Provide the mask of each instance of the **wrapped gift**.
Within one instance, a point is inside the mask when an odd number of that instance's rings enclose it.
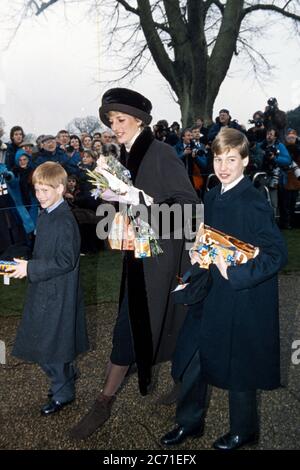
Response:
[[[7,271],[7,269],[9,269],[13,266],[17,265],[17,263],[13,261],[6,261],[0,260],[0,275],[5,275]]]
[[[208,269],[209,265],[215,262],[217,255],[221,254],[228,266],[233,266],[245,263],[250,259],[255,258],[259,252],[259,248],[213,228],[202,223],[201,222],[194,245],[190,251],[190,256],[193,252],[197,252],[200,258],[199,264],[201,268]]]
[[[136,258],[140,258],[151,257],[151,253],[150,242],[148,238],[136,238],[135,241],[134,246],[135,244],[135,256]]]
[[[109,245],[112,249],[123,250],[135,250],[135,238],[134,229],[129,217],[126,213],[121,212],[117,212],[115,215],[108,238]]]

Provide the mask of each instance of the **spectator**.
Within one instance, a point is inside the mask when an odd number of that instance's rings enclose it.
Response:
[[[222,109],[219,111],[219,115],[216,119],[216,122],[210,128],[208,132],[208,143],[212,143],[214,139],[222,128],[226,127],[233,128],[239,130],[243,132],[243,130],[241,126],[236,122],[238,121],[232,120],[232,119],[228,110],[226,109]]]
[[[15,155],[21,144],[24,138],[24,132],[21,126],[15,126],[11,128],[10,132],[10,136],[11,142],[7,145],[6,158],[5,162],[8,169],[11,170],[13,169],[15,162]]]

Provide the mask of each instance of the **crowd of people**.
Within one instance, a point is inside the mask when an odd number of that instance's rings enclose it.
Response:
[[[209,269],[201,269],[199,254],[191,253],[184,249],[184,239],[158,237],[162,250],[158,256],[136,257],[133,251],[124,251],[119,305],[104,383],[90,410],[70,431],[72,439],[85,439],[103,426],[109,418],[120,387],[131,368],[136,365],[140,394],[145,395],[149,392],[154,364],[173,359],[172,377],[180,385],[177,400],[176,427],[161,438],[162,446],[177,445],[189,437],[202,434],[205,426],[206,391],[208,384],[229,390],[230,430],[213,444],[218,450],[231,450],[257,442],[259,435],[256,389],[272,390],[280,385],[278,292],[277,274],[286,263],[287,251],[282,235],[275,221],[276,199],[269,189],[278,189],[279,199],[287,190],[288,172],[292,171],[298,183],[299,146],[294,131],[285,132],[280,126],[283,117],[275,99],[270,99],[266,110],[248,131],[231,118],[228,109],[221,109],[214,125],[207,129],[199,118],[192,127],[181,131],[176,122],[169,128],[167,121],[160,121],[150,130],[152,104],[147,98],[132,90],[113,88],[104,93],[99,111],[100,118],[109,130],[99,135],[70,136],[64,129],[57,134],[40,136],[35,143],[26,141],[22,128],[16,125],[11,131],[11,142],[4,151],[2,167],[4,178],[2,197],[12,199],[3,212],[9,238],[15,235],[13,224],[6,213],[18,207],[17,192],[21,198],[26,212],[10,213],[19,216],[29,243],[33,243],[32,259],[14,258],[16,265],[10,268],[10,277],[19,278],[28,277],[29,283],[24,312],[12,352],[16,357],[39,364],[50,380],[49,400],[40,410],[45,417],[60,411],[75,400],[76,356],[88,349],[88,344],[79,279],[80,235],[71,210],[80,226],[78,208],[95,213],[95,203],[90,194],[91,187],[86,175],[86,169],[93,169],[100,154],[115,153],[130,174],[133,186],[128,186],[126,203],[133,207],[143,203],[150,212],[153,205],[174,205],[197,207],[204,198],[205,223],[258,248],[257,255],[243,264],[229,264],[219,255]],[[191,275],[190,285],[194,285],[194,299],[177,304],[170,299],[177,281],[175,275],[191,265],[196,268]],[[268,190],[265,195],[259,193],[244,172],[259,172],[266,178],[263,184]],[[119,203],[125,199],[121,192],[101,192],[102,200]],[[295,154],[290,153],[280,139],[282,135],[294,146]],[[219,183],[206,192],[212,172]],[[276,186],[270,186],[269,180],[276,177]],[[42,210],[36,221],[38,202]],[[32,216],[27,209],[36,208]],[[275,114],[279,119],[275,128]]]
[[[96,132],[92,135],[85,133],[75,135],[61,129],[56,135],[40,135],[35,140],[27,138],[21,126],[14,126],[10,131],[10,142],[5,143],[1,140],[4,130],[0,128],[0,224],[3,240],[1,251],[5,251],[9,246],[23,242],[31,249],[33,245],[34,232],[38,213],[38,205],[31,182],[32,171],[46,161],[58,162],[64,167],[68,175],[67,191],[64,196],[72,208],[79,225],[82,241],[81,254],[97,252],[103,245],[95,236],[96,210],[98,203],[91,195],[91,183],[87,180],[86,169],[93,170],[100,155],[111,152],[118,157],[121,148],[116,141],[116,137],[109,128],[101,132]],[[247,129],[232,118],[228,109],[223,108],[211,126],[206,127],[202,118],[198,118],[191,126],[182,129],[176,121],[170,127],[166,120],[160,120],[152,127],[155,138],[174,147],[179,159],[183,162],[191,182],[199,197],[203,199],[205,192],[218,181],[210,176],[214,173],[212,163],[211,144],[223,127],[238,129],[246,135],[250,144],[250,159],[246,172],[253,180],[254,185],[264,193],[272,206],[280,228],[289,229],[295,226],[295,209],[300,186],[300,141],[296,130],[288,127],[285,113],[281,111],[275,98],[270,98],[264,111],[256,111],[249,122],[253,125]]]

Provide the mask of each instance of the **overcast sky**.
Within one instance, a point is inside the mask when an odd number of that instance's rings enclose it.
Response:
[[[27,20],[23,23],[9,49],[0,54],[0,114],[6,122],[6,135],[12,125],[21,124],[26,132],[41,133],[55,133],[62,128],[74,117],[98,114],[101,95],[110,85],[97,85],[97,78],[104,78],[100,68],[109,68],[109,64],[100,54],[97,23],[84,15],[85,10],[83,6],[77,5],[74,13],[69,8],[67,21],[62,4],[57,4],[48,10],[44,16]],[[254,111],[264,108],[267,99],[272,96],[277,97],[281,109],[292,109],[300,104],[300,67],[299,38],[291,38],[278,15],[276,24],[270,33],[270,38],[261,45],[268,55],[269,61],[276,66],[273,79],[261,89],[247,67],[234,58],[229,74],[221,88],[215,104],[214,112],[215,116],[219,109],[225,107],[230,109],[232,117],[247,125],[248,120]],[[173,102],[168,90],[167,84],[153,65],[148,68],[143,74],[131,87],[146,95],[153,102],[153,123],[164,117],[170,122],[174,120],[180,121],[179,107]],[[99,17],[101,35],[105,35],[105,26]],[[2,19],[0,26],[2,30],[1,34],[6,33]],[[2,8],[8,0],[0,0]],[[289,31],[293,30],[289,22]]]

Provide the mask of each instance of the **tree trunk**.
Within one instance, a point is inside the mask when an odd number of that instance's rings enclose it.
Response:
[[[182,119],[182,128],[191,127],[196,121],[196,119],[200,117],[203,118],[206,123],[210,123],[212,114],[212,105],[210,109],[206,109],[206,99],[199,101],[199,98],[195,96],[192,92],[192,90],[188,91],[184,90],[180,96],[178,96]]]

